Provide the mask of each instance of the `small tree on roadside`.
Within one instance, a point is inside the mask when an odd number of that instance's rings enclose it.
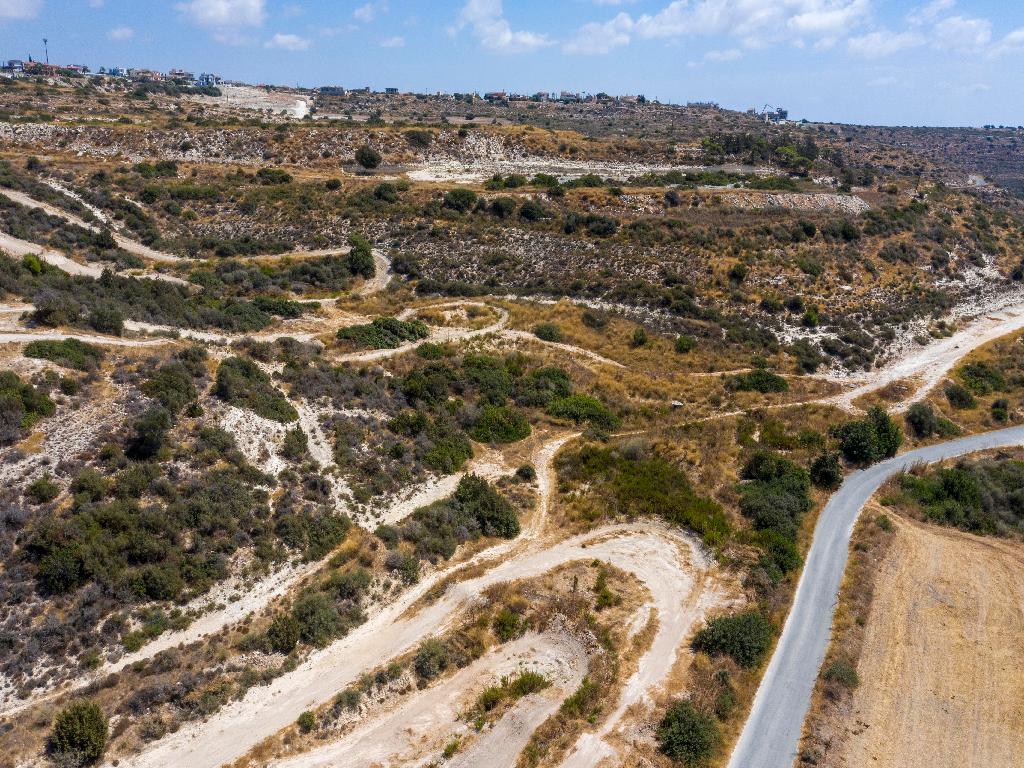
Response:
[[[717,723],[714,718],[699,711],[691,702],[683,700],[676,702],[670,706],[658,727],[656,735],[660,750],[668,757],[686,766],[691,766],[699,764],[711,757],[721,742],[721,734]]]

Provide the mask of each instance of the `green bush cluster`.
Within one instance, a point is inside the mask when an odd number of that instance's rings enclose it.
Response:
[[[104,352],[99,348],[74,338],[61,340],[41,340],[31,342],[24,347],[24,355],[28,357],[49,360],[63,367],[84,371],[91,371],[97,369],[104,357]]]
[[[754,609],[735,614],[711,619],[704,628],[697,632],[692,642],[693,649],[711,655],[725,655],[731,657],[739,666],[747,668],[756,667],[765,657],[770,649],[774,631],[772,624],[760,611]]]
[[[378,529],[378,536],[393,547],[401,540],[412,544],[417,557],[433,562],[451,557],[459,544],[486,536],[512,539],[520,533],[519,521],[514,509],[507,499],[485,480],[471,473],[463,478],[452,496],[417,510],[396,529],[390,531]]]
[[[727,387],[736,391],[756,391],[762,393],[776,393],[788,391],[789,387],[787,380],[783,377],[763,369],[758,368],[751,371],[731,376],[727,379]]]
[[[546,411],[551,417],[570,420],[577,424],[587,422],[598,428],[608,430],[615,429],[621,421],[604,403],[592,396],[578,393],[550,401]]]
[[[840,450],[845,458],[853,464],[867,465],[895,455],[902,443],[903,434],[899,427],[883,408],[874,405],[864,418],[833,427],[831,432],[839,441]]]
[[[588,444],[576,453],[560,458],[558,462],[559,476],[569,481],[590,484],[598,495],[608,504],[612,513],[632,518],[640,516],[660,516],[673,524],[683,526],[695,531],[711,546],[724,542],[731,528],[720,505],[695,493],[685,473],[660,456],[649,456]]]
[[[389,317],[375,318],[371,323],[346,327],[337,332],[338,339],[352,342],[357,347],[363,349],[391,349],[399,347],[404,343],[417,341],[429,337],[430,331],[426,324],[418,320],[404,321]]]
[[[1024,462],[1010,459],[984,459],[975,462],[963,461],[954,467],[934,469],[921,475],[908,474],[901,477],[901,488],[922,510],[926,520],[981,534],[1001,534],[1024,529]]]
[[[478,442],[489,443],[510,443],[525,439],[531,434],[531,428],[528,419],[520,412],[507,406],[485,405],[470,431],[471,437]]]
[[[216,396],[233,406],[250,410],[265,418],[285,423],[298,420],[298,413],[279,390],[272,385],[269,378],[254,361],[246,358],[230,357],[224,359],[218,367],[214,392]]]
[[[108,724],[105,716],[97,704],[87,700],[79,699],[73,701],[60,710],[54,719],[49,741],[49,750],[60,760],[66,761],[70,764],[86,765],[97,762],[104,752],[108,736]]]
[[[55,413],[55,405],[46,392],[23,381],[13,371],[0,371],[0,445],[8,444],[19,439],[38,421]]]
[[[802,562],[797,545],[797,537],[803,516],[811,509],[809,473],[803,468],[771,451],[760,450],[754,453],[743,468],[741,475],[746,482],[740,487],[740,510],[760,533],[764,550],[760,564],[774,581],[783,575],[800,567]]]
[[[721,731],[715,718],[698,710],[690,701],[680,700],[673,703],[668,709],[659,724],[656,733],[656,737],[660,751],[672,760],[685,766],[695,766],[700,765],[713,756],[722,742]]]

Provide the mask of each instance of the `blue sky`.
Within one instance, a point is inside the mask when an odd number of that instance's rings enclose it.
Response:
[[[229,78],[283,84],[394,87],[415,91],[573,90],[639,93],[666,101],[713,100],[732,108],[787,106],[794,117],[880,124],[967,125],[1024,123],[1024,4],[1016,0],[506,0],[107,0],[0,0],[0,58],[42,58],[42,37],[48,37],[53,62],[211,71]]]

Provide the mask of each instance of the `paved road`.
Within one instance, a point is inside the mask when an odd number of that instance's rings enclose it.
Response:
[[[962,438],[909,452],[850,475],[825,507],[817,524],[813,541],[788,619],[777,647],[755,698],[751,712],[729,763],[729,768],[790,768],[795,759],[812,692],[830,639],[832,619],[847,559],[850,536],[861,508],[883,482],[895,473],[918,463],[928,463],[990,448],[1024,445],[1024,425]]]

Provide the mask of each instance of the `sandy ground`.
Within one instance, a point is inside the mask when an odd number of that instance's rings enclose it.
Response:
[[[668,673],[680,643],[702,616],[707,601],[691,599],[693,591],[706,583],[696,576],[707,568],[705,556],[691,537],[655,523],[612,526],[536,551],[528,551],[510,558],[476,578],[453,584],[442,598],[409,616],[402,615],[434,585],[428,579],[411,589],[343,639],[309,657],[298,669],[266,687],[251,689],[242,700],[229,704],[204,723],[192,723],[157,743],[141,756],[121,761],[121,765],[144,766],[188,765],[193,768],[218,766],[243,754],[258,742],[290,724],[303,711],[323,703],[356,679],[362,671],[411,649],[423,637],[442,632],[481,591],[494,584],[540,575],[566,562],[599,559],[636,575],[650,591],[659,614],[659,629],[652,646],[639,663],[646,679],[656,677],[659,665]]]
[[[853,697],[853,716],[848,737],[840,749],[840,765],[885,768],[1009,768],[1020,765],[1024,751],[1024,563],[1024,547],[1013,542],[981,538],[924,525],[899,522],[896,539],[879,575],[858,670],[861,682]]]
[[[549,688],[523,699],[494,726],[486,731],[448,764],[471,766],[511,766],[535,728],[559,706],[569,692],[578,686],[587,669],[585,648],[568,634],[552,632],[541,635],[530,634],[500,646],[452,676],[418,694],[384,716],[365,723],[340,740],[316,749],[272,764],[280,768],[325,768],[343,765],[349,768],[407,764],[431,752],[439,754],[449,739],[469,733],[469,724],[460,719],[460,714],[468,710],[476,696],[486,687],[521,671],[530,670],[544,675],[551,684]]]

